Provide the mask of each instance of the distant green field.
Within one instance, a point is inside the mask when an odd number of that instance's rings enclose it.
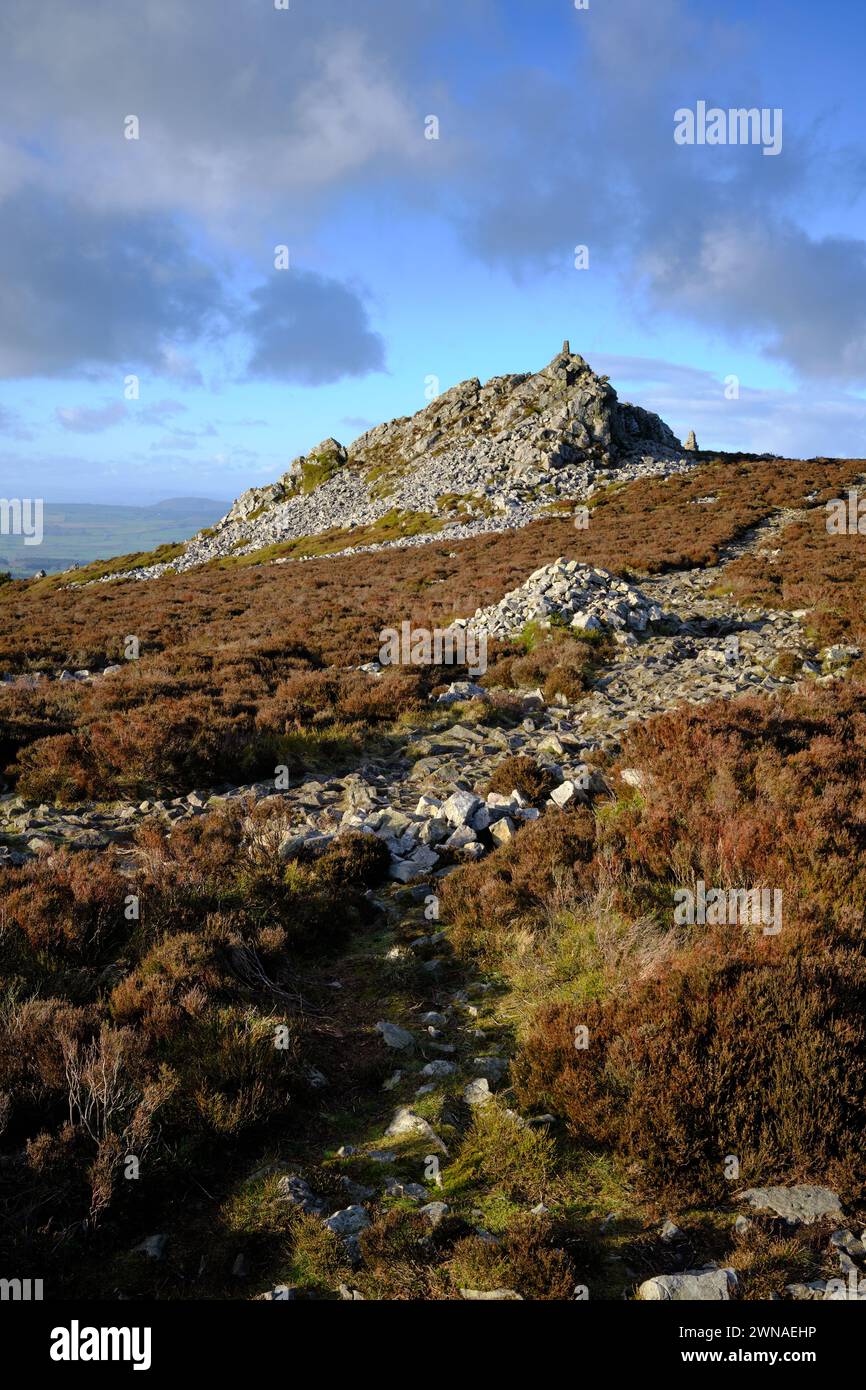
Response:
[[[24,537],[0,533],[0,572],[7,571],[17,578],[26,578],[43,569],[49,573],[63,571],[71,566],[138,551],[150,551],[161,545],[187,540],[200,529],[214,524],[228,509],[229,503],[210,499],[180,498],[167,500],[151,506],[120,506],[93,504],[44,504],[43,541],[40,545],[24,544]]]

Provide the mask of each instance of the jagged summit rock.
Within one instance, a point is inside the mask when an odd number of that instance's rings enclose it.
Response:
[[[539,373],[496,376],[483,385],[478,378],[471,378],[442,393],[416,415],[375,427],[357,439],[350,449],[351,458],[372,462],[376,456],[395,451],[406,463],[464,439],[477,448],[483,436],[482,454],[507,460],[516,472],[534,466],[545,471],[590,459],[602,465],[614,465],[624,455],[653,446],[679,451],[679,440],[657,415],[619,400],[606,376],[598,376],[580,355],[572,353],[567,339],[559,353]]]
[[[306,479],[315,487],[316,482],[323,481],[349,460],[346,448],[336,439],[329,437],[310,451],[308,455],[299,457],[292,461],[287,472],[272,484],[247,490],[236,499],[232,507],[218,525],[238,520],[246,520],[277,502],[284,500],[303,488]]]
[[[693,463],[670,428],[656,414],[619,399],[607,376],[597,374],[566,340],[554,358],[537,372],[500,375],[484,383],[473,377],[442,392],[416,414],[376,425],[347,446],[331,437],[292,461],[285,473],[273,483],[245,491],[216,526],[194,537],[172,567],[183,571],[221,556],[237,556],[329,532],[329,550],[335,550],[330,533],[382,530],[368,545],[353,546],[350,535],[343,550],[422,543],[433,538],[454,539],[526,524],[549,511],[558,499],[583,500],[610,481],[682,471]],[[165,565],[131,573],[144,579],[164,572]]]

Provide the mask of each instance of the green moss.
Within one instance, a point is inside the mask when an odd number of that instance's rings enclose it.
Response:
[[[210,562],[211,567],[220,568],[263,564],[279,559],[298,559],[324,556],[352,547],[378,544],[408,536],[434,534],[454,520],[423,512],[409,512],[393,509],[378,520],[365,526],[346,529],[332,528],[316,535],[276,544],[245,554],[225,556]]]
[[[572,499],[557,498],[557,499],[545,505],[542,510],[546,514],[556,515],[562,513],[568,516],[582,503]]]
[[[464,495],[456,492],[449,492],[437,496],[436,501],[437,507],[442,511],[458,511],[465,500]]]
[[[121,576],[131,570],[159,564],[169,563],[184,553],[186,548],[184,543],[162,545],[151,552],[136,552],[103,561],[95,561],[72,572],[68,571],[48,576],[44,580],[35,581],[36,584],[47,589],[53,589],[68,585],[77,586],[113,575]]]
[[[386,497],[392,492],[396,480],[406,473],[409,465],[400,453],[383,445],[380,445],[366,451],[363,475],[373,497],[379,499]]]
[[[382,460],[376,463],[366,471],[365,478],[372,498],[379,500],[389,496],[393,491],[396,481],[404,469],[394,462]]]
[[[308,455],[301,467],[300,490],[303,495],[307,495],[336,474],[342,466],[339,457],[334,453]]]
[[[532,652],[538,644],[547,634],[547,630],[536,620],[529,620],[523,627],[516,640],[518,645],[528,653]]]

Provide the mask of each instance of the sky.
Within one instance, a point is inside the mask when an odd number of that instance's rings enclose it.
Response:
[[[701,447],[809,456],[866,454],[866,108],[861,98],[866,22],[861,0],[577,0],[134,0],[4,0],[0,12],[0,495],[89,502],[153,502],[172,495],[229,498],[281,475],[293,459],[330,434],[347,444],[371,425],[424,408],[433,393],[468,377],[539,370],[567,339],[624,397],[659,412],[681,437],[694,428]],[[773,155],[760,143],[677,143],[677,112],[756,107],[778,123],[782,147]]]

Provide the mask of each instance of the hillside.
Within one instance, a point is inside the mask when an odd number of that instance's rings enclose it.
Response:
[[[441,393],[418,414],[374,427],[347,446],[330,437],[295,459],[275,483],[243,492],[223,518],[194,537],[181,553],[162,563],[129,565],[128,572],[139,578],[187,570],[221,558],[243,559],[267,549],[271,558],[295,558],[324,553],[355,553],[373,548],[425,544],[435,535],[451,540],[521,526],[573,500],[588,500],[609,484],[652,475],[667,476],[690,464],[690,456],[659,416],[621,401],[606,377],[599,377],[567,343],[541,371],[493,378],[484,385],[475,377]]]
[[[42,1269],[55,1294],[132,1299],[832,1298],[840,1276],[863,1267],[866,955],[864,949],[866,563],[858,534],[831,534],[824,505],[862,483],[864,460],[767,458],[686,452],[659,418],[628,404],[566,346],[542,372],[460,384],[415,416],[375,428],[347,447],[328,440],[169,558],[0,585],[0,950],[5,992],[0,1028],[2,1250],[8,1266]],[[399,640],[409,634],[457,633],[467,644],[451,662]],[[757,890],[759,915],[725,921],[731,902]],[[723,911],[676,915],[715,891]]]
[[[41,570],[52,573],[90,564],[99,558],[127,552],[134,546],[142,552],[185,540],[220,518],[223,504],[207,498],[170,498],[148,506],[77,503],[45,503],[43,522],[44,538],[39,546],[26,544],[23,536],[4,534],[0,537],[0,571],[7,570],[16,578],[30,578]]]

